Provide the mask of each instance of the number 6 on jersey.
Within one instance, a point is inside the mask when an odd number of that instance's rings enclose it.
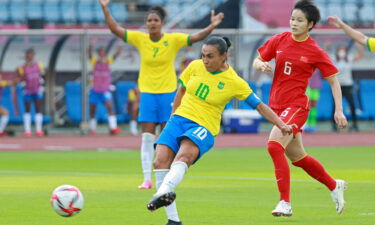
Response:
[[[289,75],[291,74],[292,69],[291,65],[293,64],[290,62],[286,61],[285,63],[284,70],[284,74]]]

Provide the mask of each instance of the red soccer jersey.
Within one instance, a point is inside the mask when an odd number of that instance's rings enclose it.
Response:
[[[304,41],[297,41],[292,38],[292,34],[289,32],[285,32],[273,36],[262,46],[258,50],[261,58],[265,61],[271,61],[274,57],[276,63],[269,101],[270,107],[274,109],[283,109],[290,106],[297,106],[305,108],[309,107],[308,97],[305,94],[309,79],[312,75],[316,68],[319,68],[324,78],[335,75],[339,72],[332,62],[328,55],[323,51],[313,39],[309,37]]]

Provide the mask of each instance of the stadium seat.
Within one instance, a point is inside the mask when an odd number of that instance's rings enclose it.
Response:
[[[10,16],[10,21],[14,23],[24,23],[26,20],[26,12],[25,5],[19,4],[14,4],[12,3],[9,8]]]
[[[60,0],[44,0],[44,4],[45,4],[48,5],[46,4],[53,5],[58,5],[60,2]]]
[[[166,0],[148,0],[148,4],[151,5],[165,5],[166,4]]]
[[[0,5],[0,24],[7,23],[9,19],[8,7],[5,5]]]
[[[44,1],[42,0],[28,0],[27,3],[33,5],[42,5]]]
[[[27,15],[27,19],[39,19],[43,18],[42,5],[38,4],[34,5],[35,4],[30,4],[28,5],[27,5],[26,9]]]
[[[84,23],[90,23],[94,21],[94,15],[92,6],[88,5],[79,5],[77,9],[77,18],[79,22]]]
[[[332,116],[333,106],[333,99],[331,90],[330,86],[327,81],[323,80],[322,85],[322,87],[320,91],[320,98],[317,104],[317,108],[318,114],[317,116],[318,120],[330,120]]]
[[[116,108],[117,114],[122,115],[122,118],[124,122],[128,122],[130,119],[128,111],[127,112],[128,94],[129,90],[135,87],[136,85],[136,83],[135,82],[127,81],[121,81],[116,83],[116,94],[115,92],[116,99]]]
[[[19,4],[26,5],[27,4],[27,0],[11,0],[10,3],[13,4]]]
[[[362,114],[363,116],[368,118],[369,119],[375,119],[375,80],[361,80],[360,83],[360,95],[363,108],[363,112]]]
[[[110,6],[110,10],[114,18],[119,22],[125,22],[127,18],[127,10],[124,4],[120,3],[112,3]]]
[[[95,3],[99,1],[96,0],[78,0],[77,3],[78,1],[78,5],[84,5],[91,6]]]
[[[71,4],[66,4],[64,1],[64,3],[60,8],[62,20],[62,22],[69,24],[70,23],[75,23],[77,20],[77,15],[75,6]]]
[[[0,6],[7,6],[10,2],[10,0],[0,0]]]
[[[344,9],[343,20],[350,23],[355,22],[353,21],[357,20],[356,16],[356,12],[358,9],[358,8],[355,2],[346,2],[344,6]]]
[[[271,82],[266,82],[261,85],[261,96],[258,96],[262,99],[263,103],[267,104],[268,105],[270,93],[271,87]]]
[[[342,12],[343,10],[342,8],[342,4],[341,0],[337,1],[331,1],[333,0],[329,1],[327,8],[328,14],[333,16],[337,16],[341,18],[342,18],[343,14]]]
[[[104,15],[102,11],[102,9],[99,3],[95,3],[97,4],[94,4],[93,16],[94,22],[99,23],[105,23],[105,19]]]
[[[364,1],[364,5],[363,6],[360,10],[360,13],[359,13],[363,22],[365,22],[369,24],[372,24],[375,19],[374,13],[375,11],[374,6],[374,2],[370,1]]]
[[[166,5],[166,9],[168,13],[168,17],[171,18],[175,17],[176,16],[180,13],[182,12],[182,7],[177,3],[179,2],[174,2],[172,3],[168,3],[170,4]]]
[[[46,22],[51,23],[56,23],[61,21],[60,11],[58,5],[54,5],[50,4],[52,5],[44,5],[43,10],[43,17]]]

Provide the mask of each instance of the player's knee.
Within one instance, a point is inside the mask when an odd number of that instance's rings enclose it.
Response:
[[[172,162],[173,161],[167,160],[169,159],[159,158],[155,158],[154,162],[153,163],[154,169],[169,169]]]

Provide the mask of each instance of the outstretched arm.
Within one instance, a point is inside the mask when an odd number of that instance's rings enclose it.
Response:
[[[214,10],[212,10],[211,13],[211,21],[210,25],[196,33],[191,35],[190,38],[191,45],[192,44],[202,40],[208,36],[222,21],[224,17],[224,13],[220,13],[216,15],[215,14]]]
[[[123,48],[123,46],[118,46],[116,49],[116,51],[113,56],[114,60],[115,59],[120,55]]]
[[[354,29],[345,23],[339,18],[334,16],[330,16],[329,15],[328,20],[330,24],[342,29],[345,33],[360,44],[365,46],[367,43],[367,41],[368,37],[362,33]]]
[[[111,32],[123,40],[124,40],[125,36],[125,29],[121,27],[121,26],[117,24],[113,17],[112,17],[108,8],[108,6],[110,2],[110,0],[99,0],[100,3],[102,7],[102,10],[104,14],[106,22]]]
[[[278,127],[281,131],[283,135],[287,135],[292,133],[292,125],[288,125],[283,122],[268,106],[263,103],[260,103],[256,108],[257,111],[264,117],[274,125]]]
[[[337,80],[336,76],[332,76],[327,78],[327,80],[331,87],[332,93],[334,100],[335,104],[335,108],[334,119],[339,128],[342,129],[346,127],[347,125],[347,120],[344,114],[343,115],[342,98],[341,87],[338,80]]]
[[[257,70],[264,72],[272,72],[273,69],[272,69],[271,65],[267,62],[263,61],[260,57],[258,57],[254,59],[253,66],[254,69]]]

